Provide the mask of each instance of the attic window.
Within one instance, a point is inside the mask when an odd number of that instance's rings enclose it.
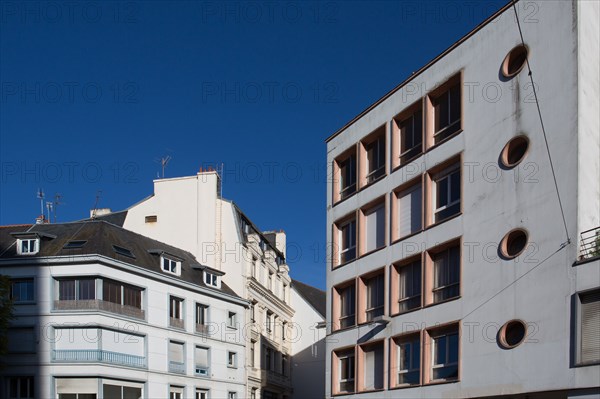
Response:
[[[73,249],[82,248],[87,242],[87,240],[74,240],[67,242],[63,247],[63,249]]]
[[[165,256],[161,256],[161,260],[162,270],[165,272],[177,275],[179,276],[181,273],[181,262]]]
[[[114,250],[117,254],[132,258],[136,259],[134,255],[129,249],[115,245],[113,245],[113,248]]]
[[[216,274],[208,272],[209,271],[204,271],[204,281],[206,285],[211,286],[216,288],[220,288],[220,282],[219,278]]]
[[[39,238],[23,238],[21,239],[17,239],[17,253],[20,255],[33,255],[39,253],[39,242],[40,242]]]
[[[150,216],[145,216],[145,223],[153,223],[157,222],[157,215],[148,215]]]

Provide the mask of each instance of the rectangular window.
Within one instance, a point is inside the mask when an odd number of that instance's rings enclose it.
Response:
[[[7,348],[9,353],[35,353],[37,344],[35,335],[35,331],[34,327],[20,327],[18,328],[9,328],[6,335],[7,339]]]
[[[353,348],[352,350],[344,352],[338,354],[338,366],[339,384],[338,389],[339,393],[351,393],[355,391],[355,356]]]
[[[184,353],[184,344],[180,342],[173,341],[169,341],[169,372],[180,373],[185,374]]]
[[[273,312],[269,311],[266,312],[265,324],[266,332],[270,335],[272,332],[273,316]]]
[[[228,320],[227,318],[228,323],[228,327],[234,328],[238,327],[236,325],[236,313],[234,312],[228,312]]]
[[[85,278],[83,279],[62,279],[58,281],[59,289],[59,300],[92,300],[96,299],[96,278]],[[119,296],[113,295],[115,301]]]
[[[174,274],[176,275],[180,275],[180,262],[162,255],[162,270],[168,273]]]
[[[432,100],[434,116],[434,143],[437,144],[460,130],[461,126],[461,101],[460,84],[456,84],[438,97],[433,99]]]
[[[17,253],[21,255],[32,255],[38,253],[39,249],[39,238],[32,238],[28,239],[17,239]]]
[[[125,399],[142,398],[142,388],[127,386],[123,386],[108,384],[103,384],[103,397],[113,399]]]
[[[234,352],[232,352],[228,351],[227,360],[228,358],[228,367],[236,368],[237,366],[237,354]]]
[[[432,255],[434,272],[433,291],[433,302],[435,303],[460,296],[460,247],[456,245]]]
[[[30,302],[34,301],[34,283],[33,278],[28,278],[26,279],[19,279],[11,280],[10,296],[11,300],[15,303],[24,302]]]
[[[366,233],[365,242],[366,246],[365,251],[369,252],[382,247],[385,245],[385,204],[378,204],[375,208],[367,210],[365,213],[365,235]]]
[[[103,300],[109,302],[121,305],[122,303],[122,284],[118,282],[112,280],[104,279],[103,282]]]
[[[384,281],[385,277],[383,273],[376,276],[365,281],[366,289],[366,321],[372,321],[376,317],[384,314]]]
[[[356,156],[352,154],[342,161],[337,163],[339,167],[340,173],[340,181],[339,194],[341,200],[355,193],[356,191],[357,178],[356,177]]]
[[[288,358],[288,356],[282,354],[281,359],[281,373],[283,376],[287,376]]]
[[[422,126],[422,111],[419,110],[399,123],[400,137],[400,165],[405,164],[419,155],[422,151],[422,141],[423,137]]]
[[[356,285],[353,283],[352,285],[342,288],[338,290],[339,295],[340,311],[340,316],[339,320],[340,328],[346,328],[355,325],[356,321],[356,304],[355,289]]]
[[[435,177],[433,186],[434,194],[434,200],[435,208],[434,212],[435,216],[435,222],[439,222],[459,213],[460,213],[461,199],[461,174],[459,164],[444,171]]]
[[[365,147],[367,159],[367,184],[375,181],[385,175],[385,137],[381,136],[374,141],[366,145]]]
[[[199,346],[195,346],[195,375],[207,377],[209,376],[209,348]]]
[[[342,264],[350,261],[356,258],[356,221],[352,220],[342,225],[339,229],[339,236],[340,256],[339,263]]]
[[[255,351],[256,341],[252,340],[250,344],[250,365],[251,367],[255,367]]]
[[[364,363],[363,370],[362,382],[360,390],[367,391],[383,389],[384,385],[384,347],[383,342],[375,344],[370,344],[369,346],[361,347],[362,353],[362,359]]]
[[[398,301],[399,305],[399,312],[403,312],[420,307],[421,305],[421,260],[417,260],[410,263],[398,267],[399,289],[399,297]]]
[[[600,361],[600,290],[592,292],[579,294],[580,306],[580,310],[579,314],[580,318],[579,327],[580,334],[579,338],[580,342],[579,349],[580,353],[579,360],[580,363],[595,363]]]
[[[397,238],[401,238],[421,230],[422,226],[422,187],[420,183],[404,191],[397,194],[398,224],[398,234]]]
[[[397,381],[397,385],[418,385],[420,382],[420,338],[418,334],[409,338],[404,338],[396,342],[397,358],[397,366],[398,370]]]
[[[181,399],[183,398],[183,394],[184,388],[182,387],[177,387],[171,386],[169,389],[169,399]]]
[[[208,399],[208,395],[209,391],[204,389],[197,389],[196,392],[195,399]]]
[[[450,380],[458,378],[459,336],[457,328],[440,334],[436,333],[431,334],[432,345],[431,346],[432,353],[431,376],[431,381],[444,380]]]
[[[204,281],[206,285],[214,287],[218,287],[218,276],[215,274],[204,271]]]
[[[228,392],[228,399],[237,399],[237,393],[235,392],[230,392],[232,391]]]
[[[123,305],[133,307],[141,310],[142,307],[141,302],[142,294],[142,290],[136,287],[127,285],[123,285],[123,294],[124,300]]]
[[[267,347],[265,351],[265,365],[264,369],[268,370],[269,372],[272,368],[272,349]]]
[[[207,318],[208,314],[208,306],[203,304],[196,303],[196,310],[195,321],[197,325],[201,325],[204,326],[207,324],[208,320]]]
[[[183,315],[183,299],[172,296],[169,296],[169,316],[170,326],[178,328],[184,328]]]
[[[35,399],[34,390],[34,379],[32,376],[28,376],[24,377],[23,376],[19,377],[10,377],[7,379],[8,391],[8,399]]]

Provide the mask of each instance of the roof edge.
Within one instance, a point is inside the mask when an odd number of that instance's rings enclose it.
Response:
[[[456,42],[415,72],[413,72],[410,76],[384,95],[378,100],[369,106],[326,139],[325,142],[328,143],[361,118],[403,87],[409,83],[415,78],[424,72],[446,55],[468,39],[484,27],[488,25],[494,19],[512,7],[514,1],[510,1],[492,15],[483,21]],[[516,3],[520,0],[516,0],[514,2]]]

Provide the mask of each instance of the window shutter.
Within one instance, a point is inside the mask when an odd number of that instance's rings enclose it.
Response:
[[[421,227],[421,186],[418,185],[398,198],[399,220],[399,238],[410,234],[420,229]]]
[[[581,363],[600,361],[600,291],[596,291],[588,294],[581,295],[580,299],[581,301]]]
[[[169,360],[173,362],[182,363],[183,363],[183,344],[170,341],[169,344]]]
[[[366,247],[367,252],[378,248],[384,245],[385,229],[384,216],[384,206],[382,205],[371,211],[366,216],[366,221],[367,249]]]
[[[364,357],[365,361],[364,376],[364,387],[366,390],[370,390],[374,388],[374,382],[375,360],[375,352],[371,350],[364,353]]]
[[[196,365],[199,367],[208,367],[208,348],[196,347],[195,352]]]

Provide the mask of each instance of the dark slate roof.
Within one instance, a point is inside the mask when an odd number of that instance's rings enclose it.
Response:
[[[326,292],[316,288],[308,285],[296,280],[292,280],[292,287],[319,313],[320,313],[323,318],[326,318]]]
[[[100,220],[108,222],[118,226],[123,227],[127,214],[128,210],[122,210],[124,211],[113,212],[101,216],[97,216],[94,220]]]
[[[29,259],[39,257],[78,255],[101,255],[166,275],[161,269],[160,260],[160,253],[164,252],[181,260],[181,276],[168,275],[170,277],[182,280],[215,291],[219,291],[233,296],[240,297],[222,281],[220,290],[204,284],[201,271],[191,267],[201,265],[191,253],[122,228],[103,220],[87,220],[78,222],[50,224],[42,224],[11,226],[0,226],[0,259],[15,258]],[[24,256],[16,254],[15,233],[41,233],[40,251],[34,256]],[[67,249],[63,248],[68,241],[87,241],[81,248]],[[134,256],[133,258],[116,252],[114,246],[128,249]]]

